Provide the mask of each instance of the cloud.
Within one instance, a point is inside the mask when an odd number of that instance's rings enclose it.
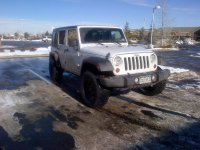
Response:
[[[25,19],[7,18],[1,18],[0,16],[0,33],[6,33],[23,32],[38,33],[40,32],[51,31],[52,26],[53,27],[65,26],[69,25],[65,22],[45,21],[37,20]]]
[[[154,6],[151,2],[150,4],[150,0],[122,0],[123,2],[133,5],[145,7],[153,7]]]

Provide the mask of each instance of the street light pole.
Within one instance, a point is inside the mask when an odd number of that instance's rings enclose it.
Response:
[[[153,34],[154,22],[154,17],[155,19],[154,14],[156,9],[157,10],[161,8],[159,5],[156,5],[153,9],[152,16],[151,29],[151,35],[150,44],[150,48],[153,48]]]

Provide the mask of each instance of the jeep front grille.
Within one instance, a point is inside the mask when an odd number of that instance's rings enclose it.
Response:
[[[149,56],[136,56],[132,57],[124,57],[124,63],[125,71],[132,70],[136,70],[149,68],[150,66],[149,60]]]

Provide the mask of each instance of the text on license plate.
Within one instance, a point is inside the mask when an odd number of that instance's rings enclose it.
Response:
[[[139,78],[139,84],[151,83],[149,82],[151,82],[151,76],[143,76]]]

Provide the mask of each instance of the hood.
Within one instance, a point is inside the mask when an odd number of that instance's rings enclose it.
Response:
[[[120,46],[116,45],[112,46],[104,45],[100,45],[96,46],[89,46],[82,48],[81,49],[82,52],[94,55],[98,55],[102,57],[114,57],[115,55],[135,53],[151,53],[153,52],[149,49],[147,49],[142,46]]]

